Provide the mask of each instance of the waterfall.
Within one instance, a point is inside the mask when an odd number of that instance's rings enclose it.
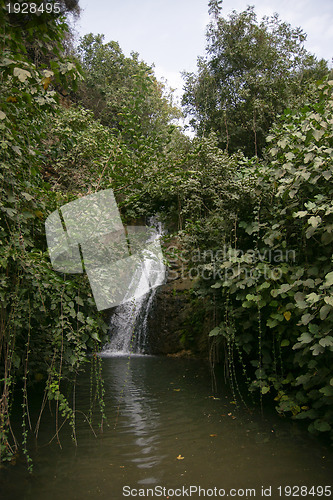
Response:
[[[162,229],[161,224],[154,218],[149,219],[149,236],[146,241],[147,245],[142,254],[142,258],[134,274],[129,289],[130,296],[125,298],[123,303],[116,307],[110,322],[110,341],[104,348],[101,354],[103,356],[117,356],[133,354],[143,354],[145,351],[145,347],[147,332],[147,324],[149,315],[158,286],[164,283],[166,269],[162,259],[162,254],[159,240],[162,234]]]

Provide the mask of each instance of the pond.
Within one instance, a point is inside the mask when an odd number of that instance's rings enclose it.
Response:
[[[213,392],[209,368],[204,362],[197,360],[150,356],[102,357],[103,374],[105,379],[105,409],[107,420],[102,433],[98,432],[96,438],[80,413],[77,419],[77,447],[73,442],[68,431],[62,430],[60,434],[61,450],[55,439],[48,445],[54,433],[54,421],[45,409],[38,440],[31,452],[34,465],[34,472],[29,476],[23,462],[0,471],[0,498],[6,500],[75,500],[96,499],[119,500],[127,497],[174,498],[228,497],[243,498],[286,498],[290,496],[307,498],[328,497],[332,480],[333,460],[332,451],[307,434],[299,423],[280,418],[269,410],[251,410],[241,406],[237,409],[229,390],[222,382],[223,376],[218,376],[218,392]],[[80,378],[77,390],[77,407],[89,407],[90,393],[89,373]]]

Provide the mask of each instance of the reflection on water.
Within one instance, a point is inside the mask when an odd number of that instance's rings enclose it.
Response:
[[[161,462],[162,457],[159,453],[158,442],[159,427],[161,426],[159,411],[158,410],[156,397],[152,397],[144,383],[145,377],[145,364],[143,360],[139,361],[140,370],[135,370],[133,358],[130,360],[118,357],[116,362],[113,362],[108,373],[106,390],[113,394],[116,402],[118,406],[116,420],[113,427],[122,435],[124,435],[124,440],[127,444],[132,440],[137,450],[135,454],[131,451],[125,452],[124,457],[141,469],[148,469],[152,468]],[[154,484],[158,482],[158,477],[146,477],[139,482],[146,484]],[[119,413],[121,413],[121,417],[119,420]]]
[[[196,485],[205,488],[255,488],[260,498],[261,487],[329,485],[333,462],[332,453],[301,430],[299,425],[280,419],[273,414],[261,417],[260,413],[236,408],[228,391],[221,387],[218,395],[212,394],[208,367],[197,361],[145,356],[139,356],[128,359],[120,357],[104,358],[105,398],[108,426],[95,438],[79,413],[77,423],[78,448],[72,443],[69,432],[62,435],[62,451],[55,441],[47,445],[54,433],[53,419],[46,415],[42,423],[39,440],[32,454],[36,472],[29,478],[23,464],[0,471],[0,498],[8,500],[76,500],[95,499],[122,500],[124,486],[139,488],[162,486],[169,488]],[[88,407],[90,396],[89,377],[83,376],[79,384],[77,407]]]

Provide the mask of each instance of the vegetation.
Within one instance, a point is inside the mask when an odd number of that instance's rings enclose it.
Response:
[[[328,432],[332,435],[332,405],[333,401],[332,356],[333,347],[332,324],[333,317],[332,220],[332,138],[332,96],[333,80],[326,81],[317,87],[311,103],[297,111],[287,110],[267,138],[268,146],[266,162],[249,162],[242,175],[251,176],[255,186],[255,203],[234,215],[235,224],[233,231],[223,231],[226,243],[223,262],[217,257],[204,266],[211,282],[202,283],[198,293],[212,296],[207,284],[212,289],[220,320],[210,334],[217,342],[221,341],[227,353],[226,359],[230,380],[235,388],[237,380],[234,364],[242,366],[247,377],[250,391],[259,390],[261,395],[273,394],[278,412],[292,415],[298,419],[311,419],[310,431]]]
[[[232,153],[240,149],[248,156],[256,155],[261,156],[265,143],[265,138],[277,115],[282,113],[285,108],[302,102],[308,82],[322,78],[327,72],[327,63],[323,60],[319,61],[306,51],[303,44],[307,35],[299,28],[292,28],[288,23],[282,22],[277,14],[271,17],[264,17],[259,23],[253,7],[249,7],[242,13],[233,12],[227,20],[216,12],[207,30],[207,56],[198,58],[198,74],[185,73],[185,92],[183,98],[183,103],[188,114],[192,116],[191,123],[200,136],[205,136],[212,131],[216,132],[221,147]]]
[[[224,20],[218,0],[208,2],[212,19],[207,32],[207,58],[199,59],[198,74],[185,74],[184,111],[193,114],[197,137],[189,139],[175,123],[181,112],[174,107],[171,93],[154,77],[153,70],[134,53],[126,58],[116,42],[104,43],[103,35],[86,35],[74,50],[66,15],[79,10],[77,2],[63,2],[60,15],[9,15],[5,7],[0,7],[1,35],[0,125],[1,135],[0,211],[0,461],[10,460],[22,448],[31,467],[27,446],[28,432],[34,431],[29,414],[29,392],[38,384],[45,388],[42,409],[48,399],[54,404],[58,433],[62,420],[71,424],[75,440],[75,406],[69,398],[78,373],[92,354],[92,378],[95,382],[94,396],[103,421],[103,389],[97,352],[108,338],[103,315],[97,312],[86,276],[64,275],[53,271],[46,248],[44,221],[50,213],[69,201],[101,189],[113,188],[124,222],[158,212],[181,243],[186,256],[188,273],[195,277],[192,295],[207,313],[198,315],[198,323],[210,315],[214,326],[210,334],[212,350],[221,354],[236,398],[240,377],[244,376],[250,391],[274,400],[279,413],[309,421],[310,432],[332,434],[333,379],[332,374],[333,273],[332,266],[333,219],[332,157],[333,147],[333,80],[325,63],[304,51],[305,34],[275,17],[258,22],[253,8]],[[10,422],[14,397],[22,401],[22,438],[13,432]]]

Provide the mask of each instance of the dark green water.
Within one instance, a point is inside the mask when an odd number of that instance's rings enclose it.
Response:
[[[78,447],[74,445],[67,431],[61,434],[62,450],[55,441],[47,445],[54,433],[54,423],[45,411],[38,442],[31,454],[34,462],[34,472],[30,477],[22,463],[0,471],[0,498],[4,500],[74,500],[97,499],[118,500],[127,498],[154,498],[183,498],[221,498],[223,493],[231,498],[255,498],[263,498],[262,487],[273,498],[288,498],[289,486],[304,486],[302,492],[295,487],[293,498],[329,498],[319,487],[332,485],[333,452],[312,438],[295,423],[280,419],[272,413],[261,416],[260,411],[250,412],[245,409],[236,409],[229,392],[221,385],[214,397],[208,368],[200,361],[144,356],[130,358],[103,358],[103,368],[105,380],[107,425],[95,438],[84,419],[78,415],[77,426]],[[82,376],[77,395],[77,408],[87,406],[90,396],[89,377]],[[203,488],[200,495],[193,488]]]

